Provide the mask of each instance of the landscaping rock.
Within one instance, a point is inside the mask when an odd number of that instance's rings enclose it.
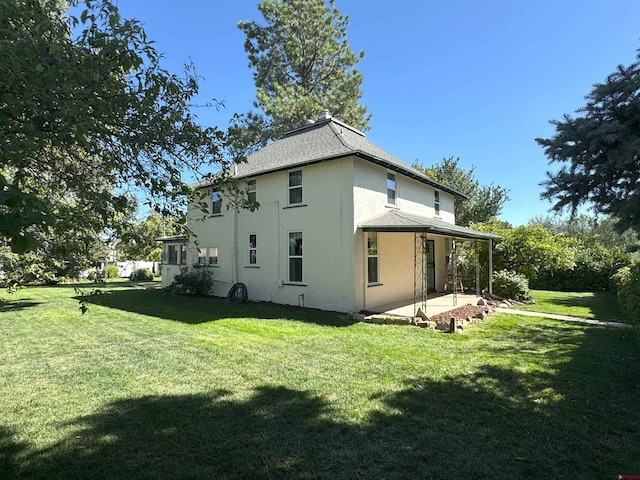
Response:
[[[486,306],[488,301],[483,298],[479,298],[477,304],[479,306]]]

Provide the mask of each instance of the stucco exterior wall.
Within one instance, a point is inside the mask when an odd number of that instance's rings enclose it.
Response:
[[[389,171],[384,168],[361,159],[354,159],[354,226],[362,221],[384,212],[389,208],[395,208],[428,217],[437,218],[449,223],[455,223],[454,210],[454,197],[449,193],[439,190],[440,204],[440,215],[436,217],[434,206],[435,188],[407,177],[401,174]],[[387,205],[387,191],[386,184],[388,172],[396,175],[396,206]]]
[[[198,221],[200,214],[190,208],[189,225],[196,234],[199,247],[217,247],[219,252],[218,265],[209,267],[215,276],[213,295],[225,296],[235,281],[246,283],[250,299],[333,310],[346,311],[353,309],[355,284],[353,265],[354,247],[353,216],[353,161],[349,158],[302,167],[303,201],[302,206],[288,206],[288,172],[296,169],[253,177],[256,181],[256,199],[261,206],[255,211],[242,210],[238,213],[226,209],[224,202],[220,216],[208,216],[202,221]],[[288,279],[288,244],[290,232],[303,232],[303,282],[293,285]],[[249,265],[248,234],[257,234],[257,265]],[[192,264],[197,261],[197,250],[193,248]]]

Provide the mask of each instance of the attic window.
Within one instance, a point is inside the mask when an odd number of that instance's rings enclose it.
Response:
[[[396,178],[395,174],[387,173],[387,203],[390,205],[396,205]]]
[[[439,191],[436,190],[434,193],[434,210],[435,216],[440,216],[440,198]]]

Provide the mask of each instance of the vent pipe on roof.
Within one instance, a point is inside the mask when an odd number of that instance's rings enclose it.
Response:
[[[323,109],[320,113],[317,121],[328,120],[332,118],[331,114],[328,109]]]

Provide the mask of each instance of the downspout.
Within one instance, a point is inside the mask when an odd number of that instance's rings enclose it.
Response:
[[[237,252],[238,240],[238,209],[234,207],[233,226],[233,234],[232,257],[232,284],[238,283],[238,256]]]

